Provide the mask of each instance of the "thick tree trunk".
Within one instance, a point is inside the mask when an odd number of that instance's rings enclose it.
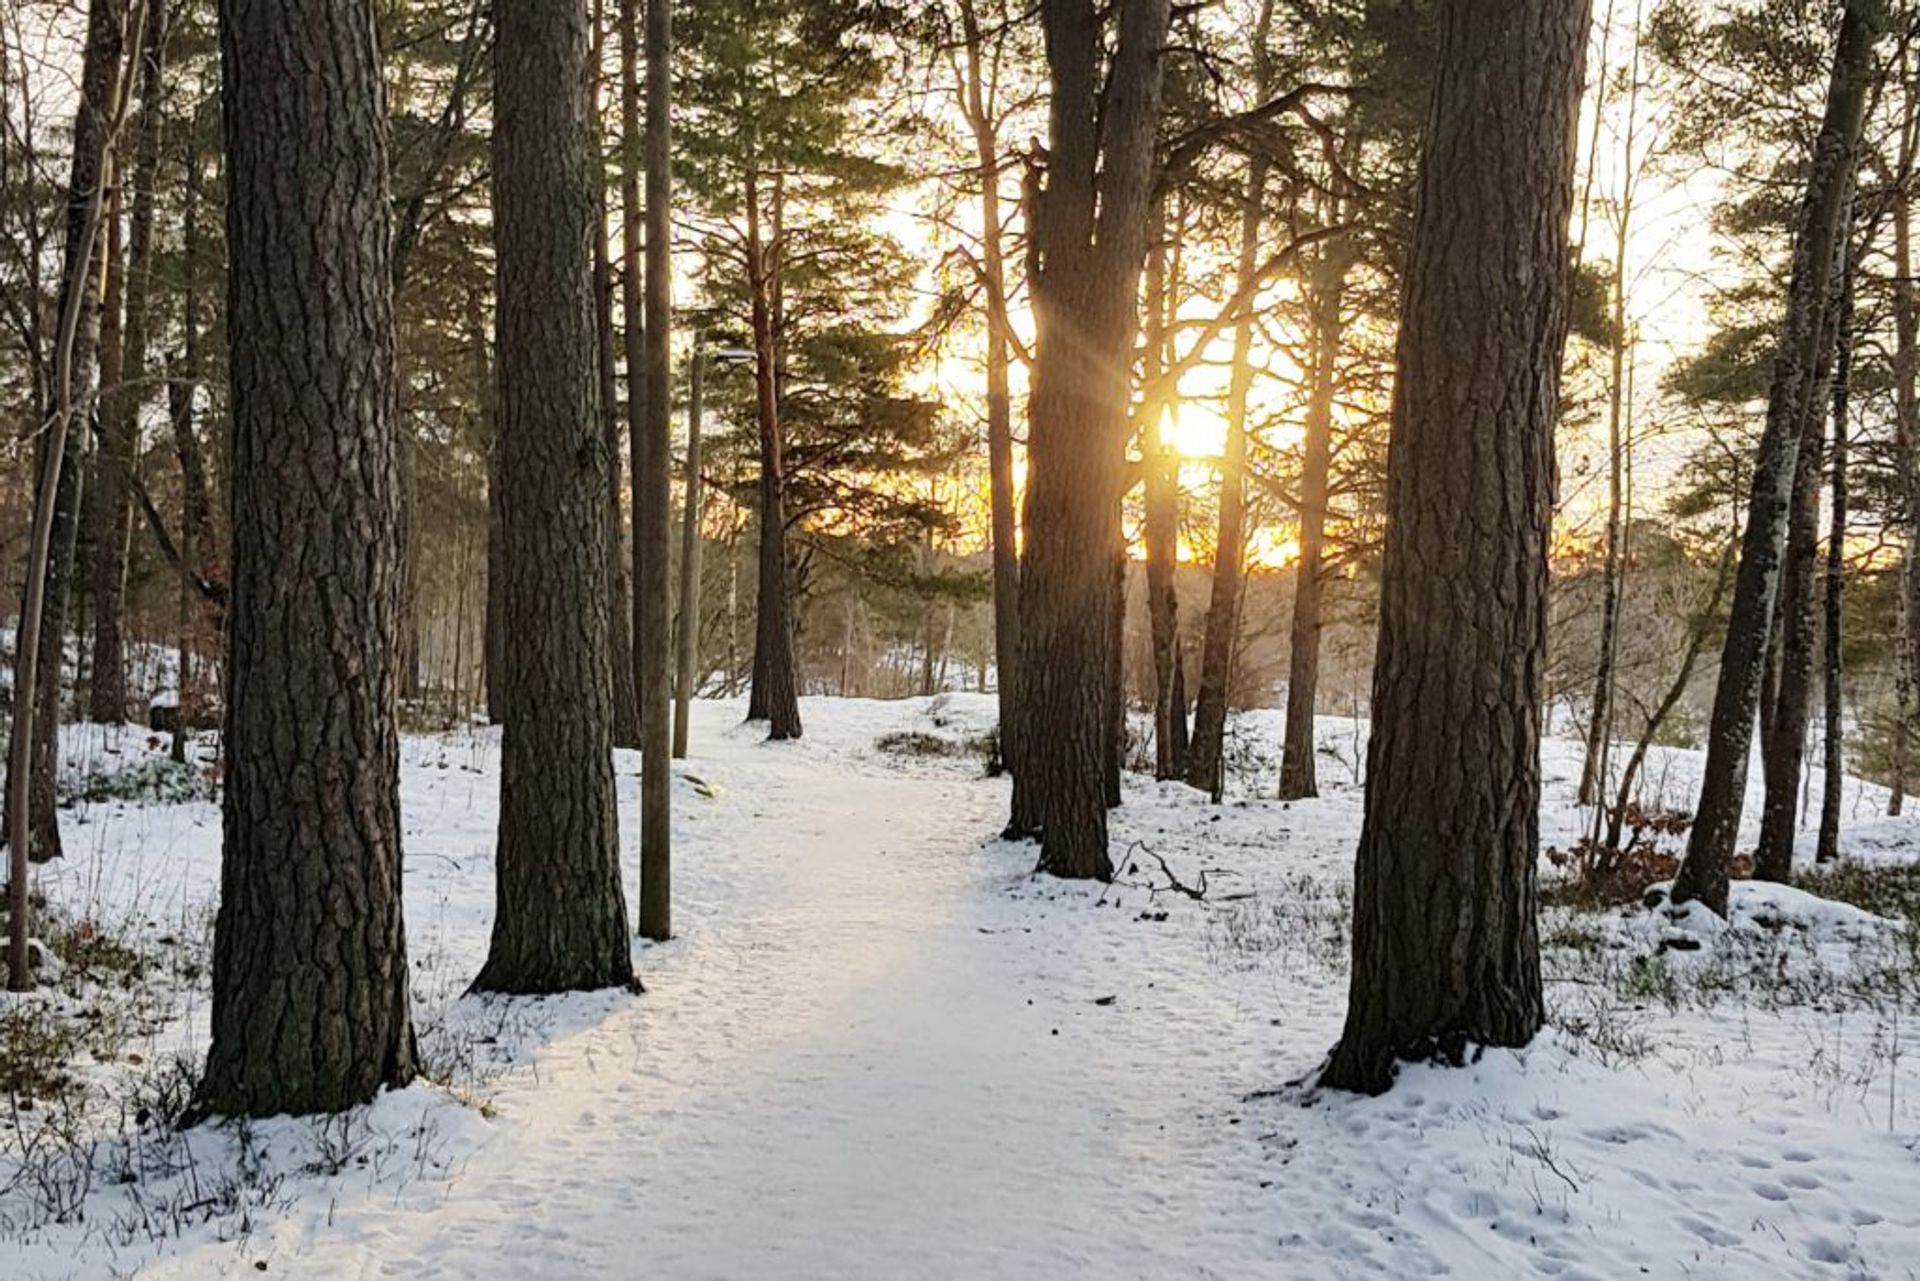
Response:
[[[1115,757],[1112,619],[1116,602],[1115,559],[1123,556],[1119,518],[1136,296],[1142,266],[1169,4],[1164,0],[1121,0],[1112,7],[1117,31],[1108,62],[1105,21],[1090,5],[1053,0],[1041,6],[1051,83],[1050,152],[1045,185],[1035,196],[1032,233],[1037,263],[1032,286],[1038,343],[1029,404],[1028,537],[1021,584],[1023,694],[1042,829],[1041,871],[1064,877],[1111,879],[1106,813]]]
[[[488,958],[474,985],[479,990],[531,993],[600,988],[630,983],[632,969],[618,848],[612,763],[606,467],[598,410],[591,264],[595,194],[587,81],[588,23],[584,0],[497,0],[492,150],[499,433],[501,449],[509,706],[503,749],[495,918]]]
[[[1824,116],[1811,161],[1807,190],[1796,233],[1786,309],[1770,387],[1767,418],[1756,460],[1739,565],[1710,726],[1700,800],[1672,897],[1679,902],[1697,900],[1719,915],[1727,910],[1729,872],[1742,810],[1762,674],[1762,651],[1779,588],[1782,548],[1803,425],[1815,402],[1815,368],[1827,330],[1823,318],[1861,133],[1882,6],[1875,0],[1846,0]]]
[[[671,483],[671,143],[670,90],[671,0],[646,0],[646,181],[645,378],[648,386],[646,472],[635,478],[636,534],[643,542],[643,575],[634,585],[641,598],[641,727],[643,752],[639,934],[657,941],[671,937],[670,885],[671,823],[672,587],[670,577]]]
[[[340,1110],[407,1082],[416,1071],[403,922],[396,710],[397,457],[385,103],[372,7],[363,0],[317,0],[296,10],[249,0],[223,0],[220,20],[227,155],[233,521],[221,900],[215,928],[212,1042],[199,1100],[212,1113],[255,1116]]]
[[[1323,249],[1312,282],[1313,362],[1304,446],[1299,513],[1300,535],[1289,649],[1289,673],[1279,798],[1287,800],[1317,796],[1316,752],[1314,735],[1322,613],[1324,553],[1332,451],[1333,408],[1344,329],[1343,307],[1351,252],[1342,242]]]
[[[1392,1083],[1396,1060],[1434,1056],[1457,1062],[1468,1044],[1525,1045],[1544,1021],[1536,926],[1540,721],[1559,371],[1566,326],[1573,134],[1588,29],[1586,0],[1447,0],[1441,5],[1438,71],[1421,169],[1401,317],[1387,497],[1388,520],[1364,818],[1356,867],[1353,967],[1346,1027],[1321,1080],[1333,1087],[1379,1093]]]
[[[1824,779],[1816,852],[1816,863],[1836,862],[1844,784],[1843,618],[1846,532],[1848,519],[1848,422],[1853,354],[1854,274],[1849,267],[1842,278],[1837,325],[1832,407],[1833,427],[1830,484],[1830,519],[1825,562],[1823,640]]]
[[[753,679],[748,719],[767,719],[770,740],[796,739],[802,735],[786,547],[784,449],[779,411],[778,368],[768,248],[762,234],[758,173],[750,166],[745,191],[749,274],[760,452],[757,611]]]

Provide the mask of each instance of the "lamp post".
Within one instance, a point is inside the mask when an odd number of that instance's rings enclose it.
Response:
[[[700,620],[700,592],[701,514],[703,503],[701,463],[704,374],[708,360],[734,364],[754,359],[753,351],[741,348],[705,348],[696,346],[691,356],[688,435],[685,469],[685,487],[676,646],[675,710],[671,756],[680,760],[688,753],[690,704],[695,682]]]

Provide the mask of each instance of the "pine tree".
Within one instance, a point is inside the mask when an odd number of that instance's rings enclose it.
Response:
[[[584,0],[502,0],[495,9],[493,170],[498,398],[508,705],[502,752],[495,918],[488,958],[474,984],[477,990],[530,993],[603,988],[632,982],[627,913],[620,872],[612,762],[605,453],[598,413],[591,263],[595,197],[587,70],[589,23]]]
[[[1588,28],[1586,0],[1442,0],[1431,122],[1422,157],[1399,337],[1385,554],[1364,818],[1356,864],[1353,958],[1347,1023],[1321,1080],[1331,1087],[1379,1093],[1391,1085],[1396,1059],[1437,1055],[1457,1059],[1466,1044],[1524,1045],[1544,1021],[1535,915],[1540,725],[1558,373],[1568,316],[1568,226],[1572,195],[1572,137]]]
[[[320,0],[294,8],[225,0],[220,21],[228,174],[229,307],[234,515],[221,891],[213,969],[213,1041],[198,1099],[207,1111],[238,1116],[339,1110],[412,1078],[415,1064],[403,919],[396,707],[397,468],[385,98],[372,7],[363,0]]]
[[[1835,256],[1864,120],[1875,43],[1884,14],[1879,0],[1846,0],[1834,56],[1824,117],[1814,149],[1795,236],[1791,274],[1769,391],[1766,423],[1755,463],[1730,618],[1717,682],[1700,797],[1686,855],[1672,890],[1676,902],[1698,901],[1720,915],[1727,910],[1729,872],[1744,799],[1751,739],[1762,690],[1762,657],[1780,586],[1782,548],[1804,427],[1816,394],[1816,369],[1828,330],[1825,320]]]
[[[1024,697],[1035,735],[1026,776],[1016,775],[1016,787],[1037,789],[1041,819],[1040,870],[1062,877],[1111,879],[1107,842],[1109,786],[1117,781],[1118,653],[1112,629],[1125,568],[1119,518],[1138,287],[1147,248],[1164,45],[1170,20],[1167,0],[1124,0],[1113,7],[1113,51],[1108,54],[1108,19],[1088,0],[1053,0],[1042,7],[1050,82],[1049,154],[1031,215],[1034,262],[1031,285],[1037,335],[1031,397],[1026,541],[1021,571]]]

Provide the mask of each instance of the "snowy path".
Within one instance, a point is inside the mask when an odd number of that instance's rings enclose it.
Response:
[[[677,940],[641,949],[637,961],[649,990],[643,998],[600,995],[557,1002],[534,1071],[512,1077],[494,1098],[498,1131],[444,1187],[444,1201],[423,1207],[418,1195],[283,1224],[242,1255],[303,1276],[617,1276],[643,1271],[665,1277],[1087,1275],[1108,1270],[1119,1239],[1137,1274],[1190,1274],[1195,1243],[1177,1223],[1187,1198],[1212,1198],[1204,1178],[1169,1168],[1168,1125],[1194,1118],[1180,1081],[1153,1080],[1163,1048],[1131,1053],[1104,1040],[1118,1016],[1100,972],[1082,973],[1085,937],[1056,942],[1027,924],[1031,851],[981,841],[1003,818],[1003,787],[960,771],[905,776],[851,755],[828,770],[813,742],[787,748],[730,724],[704,725],[693,768],[725,789],[718,803],[684,789]],[[1175,1047],[1219,1012],[1158,1010],[1155,1041]],[[192,1251],[165,1264],[167,1276],[235,1266],[231,1246]],[[1105,968],[1116,958],[1103,944],[1084,962]]]
[[[1717,1277],[1920,1276],[1920,1097],[1901,1062],[1900,1025],[1857,1011],[1729,1003],[1707,1012],[1618,1003],[1586,1009],[1587,988],[1549,988],[1568,1019],[1608,1020],[1620,1059],[1554,1029],[1525,1053],[1493,1053],[1466,1071],[1412,1068],[1384,1099],[1248,1096],[1308,1073],[1338,1033],[1345,1002],[1345,902],[1360,790],[1336,777],[1321,800],[1291,806],[1255,797],[1215,807],[1187,788],[1135,778],[1114,822],[1117,853],[1138,842],[1214,888],[1206,905],[1139,886],[1163,879],[1145,856],[1122,858],[1123,887],[1065,885],[1031,876],[1033,849],[992,841],[1007,795],[971,761],[878,751],[883,736],[939,730],[955,741],[991,722],[988,699],[883,704],[809,699],[806,741],[769,746],[725,704],[701,705],[693,757],[676,789],[676,940],[635,952],[649,992],[510,1001],[458,998],[484,954],[491,915],[498,737],[466,733],[406,740],[403,764],[409,934],[422,1043],[456,1084],[476,1076],[447,1055],[478,1061],[478,1110],[423,1082],[354,1117],[351,1140],[310,1119],[267,1122],[252,1133],[262,1177],[236,1210],[114,1244],[130,1203],[202,1201],[202,1179],[237,1167],[233,1131],[195,1131],[192,1184],[100,1185],[86,1219],[34,1237],[21,1276],[361,1278],[928,1278]],[[217,814],[201,804],[82,810],[57,892],[97,918],[191,929],[217,885]],[[205,1044],[204,1005],[139,1048],[147,1060]],[[1905,822],[1858,829],[1886,857],[1911,857],[1917,830]],[[621,754],[622,831],[637,831],[635,757]]]

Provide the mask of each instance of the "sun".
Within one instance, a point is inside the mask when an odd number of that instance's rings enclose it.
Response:
[[[1219,458],[1224,454],[1228,428],[1225,418],[1218,412],[1205,404],[1188,402],[1169,409],[1164,429],[1176,452],[1184,458],[1195,459]]]

